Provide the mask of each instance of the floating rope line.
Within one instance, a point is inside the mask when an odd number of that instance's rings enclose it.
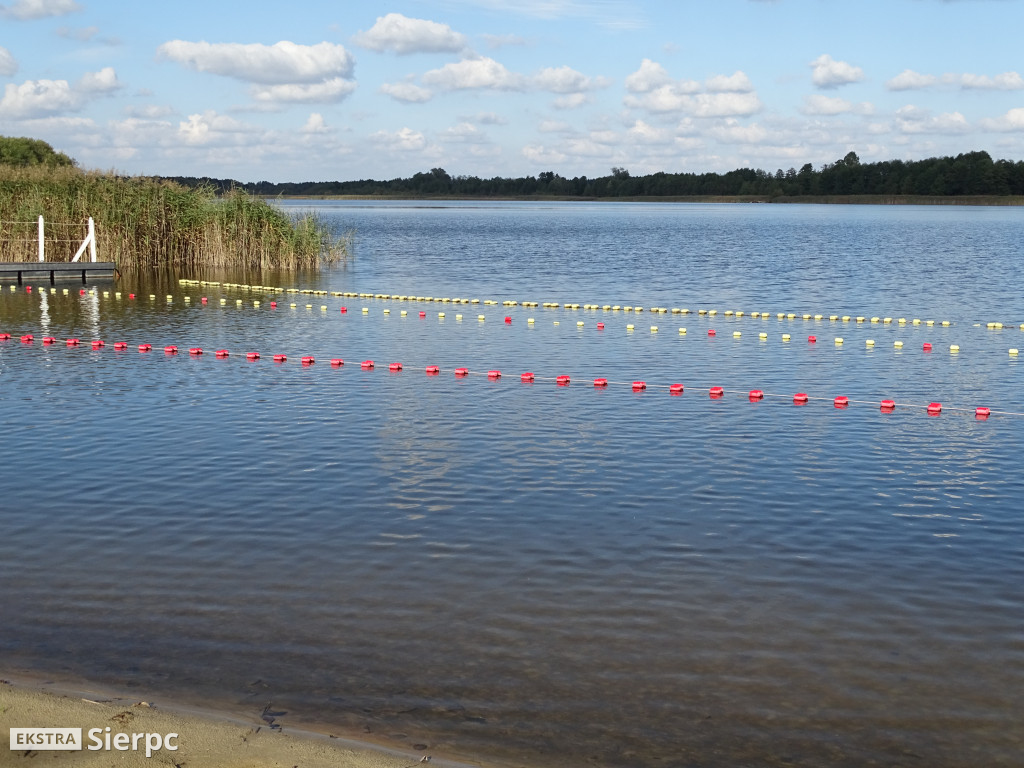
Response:
[[[837,409],[844,409],[852,405],[878,406],[882,413],[892,413],[896,408],[926,411],[930,416],[936,416],[945,411],[967,414],[973,413],[978,420],[988,419],[990,415],[1013,417],[1024,417],[1024,413],[983,407],[945,406],[937,402],[925,404],[888,400],[876,401],[838,396],[833,398],[809,395],[805,393],[788,394],[751,390],[726,389],[720,386],[685,386],[681,383],[667,384],[648,384],[645,380],[624,381],[599,377],[592,380],[592,387],[596,389],[611,387],[630,387],[632,391],[663,390],[674,396],[682,395],[685,391],[705,393],[712,399],[721,399],[728,395],[746,397],[752,402],[759,402],[764,399],[791,399],[795,405],[805,405],[812,401],[825,402],[831,400]],[[503,377],[499,369],[483,371],[461,367],[445,369],[435,365],[420,366],[429,377],[451,372],[456,378],[483,377],[495,382]],[[522,383],[552,382],[560,386],[569,386],[573,380],[570,375],[543,376],[528,371],[519,377]],[[198,358],[206,355],[202,347],[189,347],[187,357]],[[313,355],[297,356],[303,367],[313,366],[316,361]],[[393,362],[388,364],[388,370],[391,374],[404,372],[405,364]],[[163,349],[165,356],[176,356],[180,353],[177,345],[166,345]],[[374,370],[377,364],[368,358],[359,364],[361,370]],[[226,349],[219,349],[214,352],[215,359],[228,359],[232,354]],[[283,364],[289,360],[289,354],[272,354],[274,363]],[[103,340],[93,340],[90,344],[92,351],[102,350],[107,346]],[[138,354],[146,354],[153,351],[153,344],[138,344]],[[261,360],[260,352],[248,352],[243,355],[248,362]],[[68,338],[64,344],[68,349],[82,345],[79,338]],[[21,345],[30,345],[35,342],[32,333],[20,336]],[[128,351],[129,343],[121,341],[112,345],[116,352]],[[344,368],[344,358],[334,358],[329,361],[332,368]],[[46,336],[41,339],[44,346],[51,346],[57,343],[56,337]],[[11,341],[11,334],[0,332],[0,342]],[[588,380],[583,378],[584,386]]]

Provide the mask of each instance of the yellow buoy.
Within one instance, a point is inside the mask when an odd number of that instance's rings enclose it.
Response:
[[[782,340],[785,341],[790,341],[792,335],[788,334],[783,334],[782,336]]]
[[[768,338],[768,334],[766,332],[762,332],[758,334],[760,339],[764,340]]]
[[[656,325],[652,325],[650,328],[651,332],[658,332],[658,326]]]
[[[954,344],[950,346],[950,352],[958,352],[961,350],[960,349],[959,345]]]
[[[634,325],[632,324],[627,324],[626,329],[627,331],[631,331],[634,330]]]
[[[866,346],[868,347],[872,347],[875,345],[875,341],[872,339],[867,339],[866,342]]]
[[[684,327],[680,327],[679,330],[679,334],[681,335],[685,335],[687,331],[688,330]]]
[[[903,346],[903,342],[898,340],[894,342],[894,347],[897,348],[902,348]]]
[[[836,337],[835,340],[835,344],[838,345],[842,345],[844,341],[843,337]]]

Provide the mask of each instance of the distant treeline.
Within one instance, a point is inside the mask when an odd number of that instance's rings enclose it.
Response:
[[[613,168],[610,176],[566,178],[551,171],[521,178],[452,176],[440,167],[405,178],[380,181],[376,180],[272,183],[266,181],[243,183],[228,179],[173,177],[174,181],[189,186],[205,186],[222,193],[238,188],[259,196],[307,196],[466,197],[471,198],[537,196],[600,198],[674,197],[705,197],[712,196],[764,198],[822,196],[1019,196],[1024,195],[1024,161],[993,160],[985,151],[914,161],[894,160],[863,164],[853,151],[840,160],[816,170],[809,162],[798,169],[770,171],[745,168],[723,173],[657,173],[634,177],[625,168]]]

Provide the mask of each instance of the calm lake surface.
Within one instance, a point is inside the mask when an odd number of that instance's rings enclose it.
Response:
[[[530,766],[1018,766],[1024,763],[1024,415],[1021,362],[1007,350],[1024,346],[1021,270],[1024,210],[1017,208],[534,203],[410,203],[392,202],[286,203],[316,210],[340,232],[355,229],[354,259],[319,276],[209,275],[222,281],[335,291],[494,299],[497,306],[351,298],[125,279],[87,294],[0,288],[0,414],[0,671],[74,678],[258,715],[271,702],[283,725],[308,724],[413,751]],[[501,306],[503,300],[643,306],[645,313]],[[452,376],[456,366],[504,376]],[[689,315],[650,313],[652,307],[689,308]]]

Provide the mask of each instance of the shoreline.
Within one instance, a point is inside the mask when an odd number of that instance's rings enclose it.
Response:
[[[178,766],[214,766],[224,768],[409,768],[424,762],[448,768],[503,768],[501,763],[459,760],[427,750],[419,753],[398,749],[331,731],[321,731],[277,720],[283,713],[264,712],[263,716],[190,705],[161,697],[116,690],[82,680],[72,681],[38,677],[31,673],[10,673],[5,670],[0,671],[0,766],[21,765],[23,760],[44,756],[49,764],[94,768],[109,766],[112,759],[127,768],[158,764]],[[74,751],[11,749],[11,728],[80,728],[85,748]],[[147,758],[143,738],[135,751],[102,744],[109,737],[119,734],[177,734],[177,738]]]
[[[468,196],[460,195],[422,195],[400,194],[389,195],[351,194],[265,195],[253,194],[264,200],[339,200],[441,202],[550,202],[639,203],[762,204],[784,205],[789,204],[818,205],[868,205],[891,206],[910,205],[992,207],[1024,207],[1024,197],[1011,195],[947,196],[900,195],[832,195],[778,196],[756,195],[629,196],[615,197],[530,195]]]

